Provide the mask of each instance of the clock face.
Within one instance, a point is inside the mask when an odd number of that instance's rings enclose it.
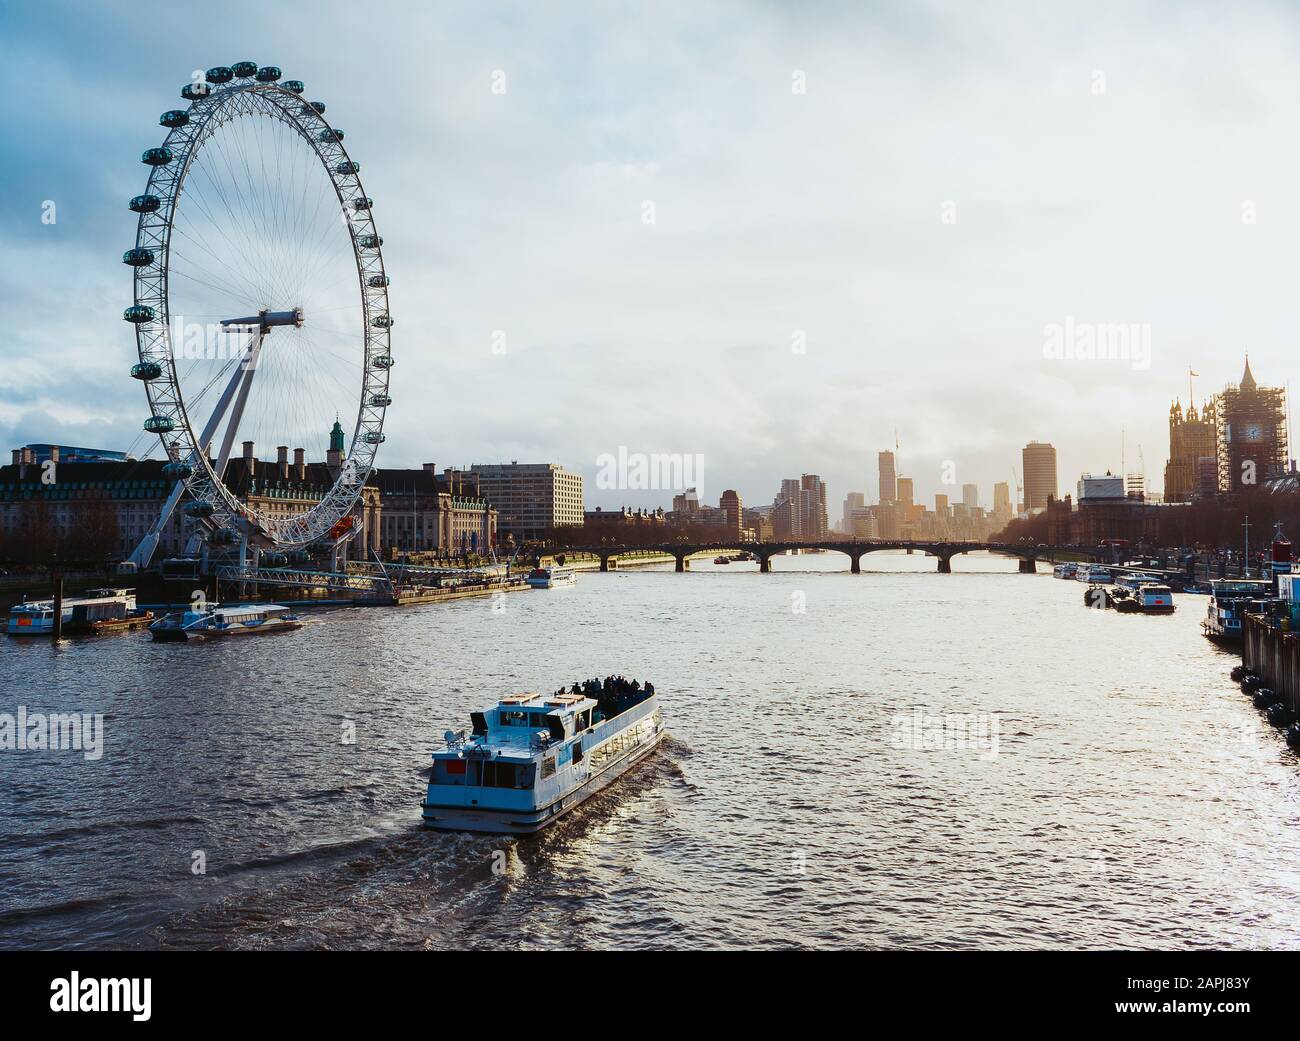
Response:
[[[1247,441],[1259,441],[1262,437],[1262,429],[1259,424],[1247,424],[1244,429],[1244,436]]]

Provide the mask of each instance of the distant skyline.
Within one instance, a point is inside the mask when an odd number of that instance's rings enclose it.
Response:
[[[1162,487],[1169,402],[1186,398],[1190,367],[1198,403],[1240,377],[1245,352],[1260,383],[1287,386],[1294,370],[1293,243],[1299,238],[1300,98],[1293,89],[1300,12],[1265,3],[1237,4],[1229,21],[1195,5],[1101,3],[1074,10],[926,3],[899,8],[833,3],[802,9],[772,3],[434,6],[318,4],[309,23],[290,10],[249,3],[187,9],[144,3],[6,5],[0,13],[0,104],[6,139],[6,191],[0,198],[0,312],[7,334],[0,350],[0,432],[6,449],[34,441],[158,452],[139,427],[148,412],[140,385],[127,377],[135,341],[120,312],[131,302],[131,274],[119,259],[135,237],[126,202],[146,181],[139,154],[165,136],[157,121],[195,69],[246,58],[277,64],[328,103],[373,193],[392,285],[396,366],[382,467],[547,460],[584,473],[588,507],[668,505],[673,492],[597,488],[598,457],[620,450],[702,456],[708,500],[733,487],[748,505],[771,502],[783,479],[816,472],[826,481],[832,518],[849,491],[877,498],[877,453],[899,441],[898,474],[914,478],[918,502],[976,483],[986,504],[1032,439],[1055,444],[1062,491],[1083,472],[1120,471],[1122,429],[1132,470],[1141,445],[1149,489]],[[1099,362],[1051,354],[1085,330],[1131,324],[1150,356]],[[166,46],[142,50],[140,25],[167,26]],[[356,42],[383,37],[378,68]],[[387,15],[401,11],[404,31],[385,34]],[[57,204],[57,223],[41,223],[45,201]]]

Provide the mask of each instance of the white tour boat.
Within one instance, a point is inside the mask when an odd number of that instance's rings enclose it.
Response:
[[[1054,577],[1060,579],[1075,579],[1079,565],[1073,562],[1064,562],[1055,565],[1053,571]]]
[[[222,638],[237,635],[266,634],[295,631],[302,628],[302,621],[287,608],[278,604],[249,604],[207,605],[206,607],[168,614],[149,627],[153,637],[157,641],[184,641],[192,639]]]
[[[445,732],[445,747],[433,753],[426,796],[421,805],[423,823],[432,829],[510,834],[536,832],[595,794],[650,755],[666,736],[656,694],[651,683],[643,689],[621,681],[601,683],[593,681],[584,686],[582,693],[522,694],[504,698],[493,708],[472,714],[472,734]]]
[[[62,632],[68,635],[97,634],[141,628],[154,618],[151,612],[138,610],[134,589],[93,589],[80,596],[64,598],[62,602]],[[7,630],[9,636],[50,636],[54,627],[54,599],[44,599],[17,604],[10,609]]]
[[[530,571],[526,580],[528,585],[535,589],[546,589],[576,584],[576,574],[572,571],[557,567],[537,567]]]
[[[1115,600],[1114,605],[1119,611],[1134,613],[1167,614],[1174,612],[1175,606],[1171,588],[1155,579],[1132,584],[1122,585],[1116,588],[1127,591],[1125,596]]]
[[[1110,583],[1112,579],[1112,572],[1110,568],[1094,564],[1086,565],[1081,563],[1077,568],[1075,576],[1076,580],[1089,583]]]

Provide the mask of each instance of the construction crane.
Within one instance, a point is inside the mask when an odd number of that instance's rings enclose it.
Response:
[[[1016,492],[1015,508],[1017,516],[1026,512],[1023,500],[1023,488],[1017,468],[1013,464],[1012,467],[1014,485]]]

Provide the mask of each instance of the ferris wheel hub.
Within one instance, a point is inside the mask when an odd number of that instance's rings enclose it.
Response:
[[[257,315],[239,318],[223,319],[220,324],[227,329],[234,327],[251,331],[260,330],[264,332],[275,326],[288,326],[301,327],[304,323],[304,311],[300,308],[285,311],[275,311],[263,310]]]

